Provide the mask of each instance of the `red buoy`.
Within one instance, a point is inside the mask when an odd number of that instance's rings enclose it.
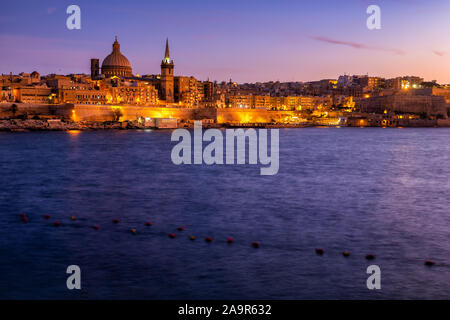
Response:
[[[76,220],[76,217],[75,216],[71,216],[71,220],[74,221]]]
[[[349,251],[345,251],[342,253],[344,257],[349,257],[350,256],[350,252]]]
[[[168,237],[169,235],[169,238],[173,239],[177,236],[175,234],[171,233],[169,233]]]
[[[176,229],[179,231],[184,231],[185,229],[185,228],[181,226]]]
[[[130,232],[134,235],[138,234],[137,233],[137,230],[135,229],[131,229]]]
[[[367,260],[373,260],[377,257],[373,254],[367,254],[366,257]]]
[[[227,244],[228,243],[230,244],[234,242],[234,239],[231,237],[230,236],[227,240]]]
[[[92,227],[94,230],[99,230],[100,229],[99,226],[95,225]]]
[[[51,216],[48,214],[46,214],[43,216],[45,220],[49,220]]]
[[[253,248],[259,248],[260,247],[260,243],[258,242],[253,242],[252,245]]]
[[[192,241],[196,239],[196,237],[192,235],[191,235],[190,234],[189,239]]]
[[[62,224],[58,221],[56,221],[53,223],[55,227],[58,227]]]
[[[115,224],[118,224],[120,221],[120,219],[114,219],[111,221]]]
[[[29,222],[28,218],[26,216],[22,216],[24,217],[21,217],[22,222],[27,223]]]
[[[210,243],[214,240],[210,237],[206,237],[205,240],[206,242]]]
[[[152,222],[146,222],[145,225],[148,226],[152,226]]]
[[[315,250],[316,254],[321,255],[325,254],[324,253],[324,250],[320,248],[316,248]]]
[[[435,262],[430,260],[426,260],[424,264],[425,264],[425,265],[430,267],[435,265]]]

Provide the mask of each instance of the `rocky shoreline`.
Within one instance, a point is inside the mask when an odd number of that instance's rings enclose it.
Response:
[[[143,125],[141,125],[137,122],[128,121],[126,122],[84,122],[62,121],[30,120],[32,119],[23,120],[19,119],[12,119],[10,120],[0,120],[0,131],[14,132],[33,131],[58,131],[81,130],[94,130],[117,129],[121,130],[132,129],[148,129]]]
[[[55,120],[29,119],[10,119],[8,120],[0,120],[0,132],[15,132],[38,131],[59,131],[82,130],[130,130],[155,129],[157,128],[147,126],[137,121],[133,121],[115,122],[111,121],[107,122],[79,122]],[[231,124],[227,125],[223,124],[208,123],[203,125],[203,128],[249,128],[253,127],[266,128],[286,128],[303,127],[305,126],[293,125],[274,125],[262,124],[244,125],[246,124],[236,125]],[[178,125],[181,128],[193,128],[193,123],[183,123]]]
[[[120,122],[114,121],[100,122],[90,121],[76,122],[68,120],[52,119],[45,120],[43,119],[4,119],[0,121],[0,132],[15,132],[38,131],[63,131],[78,130],[82,131],[95,130],[142,130],[147,129],[170,130],[172,129],[157,128],[146,125],[136,121],[126,121]],[[274,128],[300,128],[322,126],[327,125],[313,124],[265,124],[261,123],[253,124],[223,124],[210,123],[202,125],[204,129],[211,128],[265,128],[269,129]],[[390,127],[449,127],[450,123],[446,123],[440,124],[437,122],[426,125],[422,123],[416,124],[403,124]],[[183,123],[178,124],[178,128],[193,128],[193,122]],[[354,127],[351,124],[347,127]]]

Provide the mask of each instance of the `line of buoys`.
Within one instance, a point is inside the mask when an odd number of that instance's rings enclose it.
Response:
[[[207,237],[206,236],[205,241],[209,243],[213,242],[213,238],[209,237]]]
[[[27,223],[30,221],[25,213],[20,213],[19,216],[22,222]],[[431,260],[425,260],[423,265],[430,267],[434,266],[436,263]],[[315,251],[317,255],[322,255],[326,252],[321,248],[316,248]],[[369,260],[373,260],[377,257],[373,254],[366,254],[365,259]],[[259,248],[261,243],[257,242],[252,242],[251,245],[254,248]],[[206,242],[209,243],[213,242],[213,238],[208,236],[204,238]],[[342,254],[344,257],[348,257],[352,254],[348,251],[343,251]],[[229,244],[234,243],[234,238],[230,237],[225,241]],[[54,221],[53,224],[56,227],[62,226],[60,221]],[[50,214],[44,214],[43,217],[45,220],[49,220],[51,218]],[[135,229],[130,229],[131,234],[136,235],[138,231]],[[111,221],[115,224],[118,224],[120,221],[120,219],[114,219]],[[181,226],[176,229],[181,232],[185,230],[185,227]],[[168,236],[173,239],[177,236],[173,233],[169,233]],[[94,230],[98,230],[101,228],[97,225],[93,225],[92,227]],[[189,235],[189,240],[196,240],[196,237],[193,235]],[[145,222],[145,226],[151,226],[154,224],[151,222]],[[74,221],[76,220],[76,216],[71,216],[71,220]]]
[[[426,260],[424,263],[425,265],[431,267],[435,265],[435,262],[430,260]]]
[[[320,248],[316,248],[315,251],[317,255],[323,255],[324,254],[324,250]]]
[[[253,248],[259,248],[260,247],[260,243],[258,242],[253,242],[252,245]]]

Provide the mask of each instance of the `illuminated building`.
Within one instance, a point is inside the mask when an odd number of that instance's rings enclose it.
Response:
[[[22,86],[17,89],[17,95],[14,99],[23,103],[39,103],[48,104],[50,100],[51,94],[51,89],[45,85],[41,86]]]
[[[109,104],[136,105],[156,105],[158,102],[158,93],[155,87],[148,83],[141,81],[126,81],[118,79],[112,79],[115,80],[112,85],[105,88],[106,92],[106,103]]]

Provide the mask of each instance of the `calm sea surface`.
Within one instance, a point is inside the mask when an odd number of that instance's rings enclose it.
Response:
[[[170,131],[104,131],[75,133],[57,132],[0,133],[0,299],[321,299],[450,298],[450,129],[309,128],[280,130],[280,170],[276,176],[260,176],[259,166],[174,166],[171,161]],[[69,291],[66,287],[66,267],[73,264],[80,266],[82,290]],[[368,291],[366,269],[371,263],[381,267],[381,291]],[[18,219],[21,212],[27,213],[29,223],[25,224]],[[374,261],[364,260],[368,252],[377,255]],[[437,264],[431,268],[423,265],[428,258]],[[315,248],[324,248],[324,256],[315,255]],[[254,241],[260,241],[260,249],[251,248]],[[352,253],[347,259],[341,255],[345,249]],[[206,235],[215,239],[212,243],[204,242]],[[226,244],[227,237],[234,237],[234,244]],[[55,220],[62,222],[60,228],[53,225]],[[144,225],[146,221],[154,222],[150,228]],[[45,213],[52,215],[48,221],[43,218]],[[198,239],[190,241],[188,235],[195,235]],[[172,232],[178,236],[174,239],[167,237]],[[113,224],[112,219],[120,219],[120,224]],[[178,226],[185,226],[185,231],[177,231]],[[130,232],[131,227],[137,230],[136,236]]]

